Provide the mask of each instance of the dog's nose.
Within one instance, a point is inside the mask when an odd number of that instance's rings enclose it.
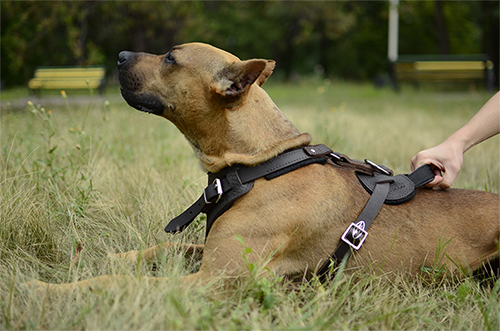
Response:
[[[128,51],[121,51],[118,55],[118,63],[117,63],[119,66],[124,65],[128,62],[129,62],[133,55],[133,53]]]

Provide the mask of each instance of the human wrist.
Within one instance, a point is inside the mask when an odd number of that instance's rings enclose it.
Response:
[[[461,134],[457,131],[456,133],[452,135],[443,142],[443,143],[447,148],[451,149],[456,153],[460,153],[462,154],[466,152],[469,148],[473,146],[473,143],[467,137],[469,136]]]

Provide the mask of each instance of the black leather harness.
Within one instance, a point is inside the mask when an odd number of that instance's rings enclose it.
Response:
[[[342,154],[334,152],[325,145],[312,145],[284,152],[272,159],[253,167],[235,165],[224,169],[217,173],[208,173],[208,185],[198,200],[189,208],[170,222],[164,230],[168,233],[176,233],[182,231],[201,213],[207,214],[206,237],[215,220],[232,206],[233,202],[250,191],[255,180],[263,177],[269,180],[305,166],[316,163],[323,164],[329,163],[354,169],[361,184],[371,195],[370,199],[356,221],[349,226],[341,238],[340,243],[330,259],[317,273],[321,279],[326,279],[326,275],[332,270],[348,259],[353,250],[359,250],[368,235],[366,230],[377,215],[383,204],[400,204],[411,200],[416,194],[416,188],[426,184],[434,178],[433,170],[427,165],[421,167],[411,174],[393,176],[392,170],[374,163],[368,160],[364,162],[353,160]]]

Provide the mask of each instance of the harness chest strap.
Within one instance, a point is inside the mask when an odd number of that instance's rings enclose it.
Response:
[[[333,270],[342,263],[347,261],[353,250],[359,250],[368,236],[368,232],[366,231],[378,214],[384,203],[389,204],[399,204],[404,203],[412,199],[416,194],[416,188],[425,185],[433,180],[434,174],[430,165],[423,165],[414,172],[408,175],[389,176],[376,174],[368,180],[374,185],[371,188],[366,186],[363,182],[367,180],[366,176],[357,173],[357,175],[363,185],[371,195],[367,203],[355,222],[350,224],[342,236],[339,244],[329,260],[323,266],[317,273],[321,281],[326,280],[329,271]],[[396,198],[391,199],[387,197],[392,193]],[[391,186],[396,188],[391,192]],[[404,193],[398,193],[401,189]],[[333,272],[331,276],[335,276]]]

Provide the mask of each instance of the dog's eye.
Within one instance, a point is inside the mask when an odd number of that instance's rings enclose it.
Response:
[[[175,60],[171,53],[172,52],[168,52],[165,56],[164,61],[166,63],[175,63]]]

